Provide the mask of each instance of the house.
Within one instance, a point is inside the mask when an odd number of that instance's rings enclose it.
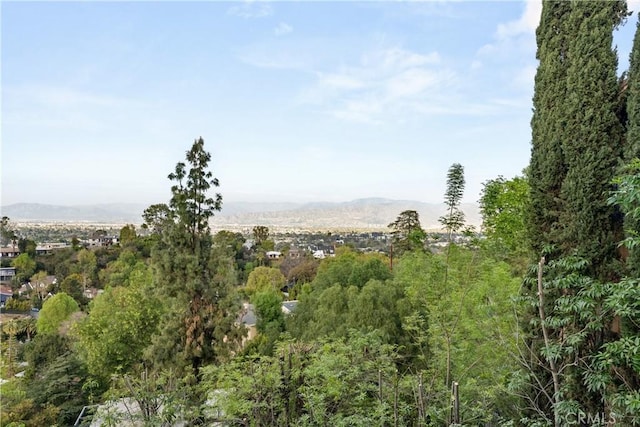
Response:
[[[16,274],[16,270],[15,267],[3,267],[1,268],[0,269],[0,284],[6,284],[11,283],[13,279]]]
[[[281,252],[277,251],[267,251],[266,253],[266,257],[269,259],[273,260],[275,259],[279,259],[281,255]]]
[[[4,306],[6,303],[8,299],[12,298],[13,294],[13,292],[10,287],[4,285],[0,285],[0,305]]]
[[[251,250],[255,245],[255,241],[252,239],[246,239],[242,246],[243,248],[247,250]]]
[[[97,235],[91,238],[81,241],[84,246],[88,248],[94,248],[105,247],[113,245],[118,244],[119,241],[117,236]]]
[[[14,258],[20,255],[21,253],[18,247],[14,246],[10,247],[4,247],[0,248],[0,258]]]
[[[303,251],[298,248],[291,248],[288,253],[288,257],[290,258],[297,259],[303,256]]]
[[[239,323],[246,327],[248,332],[246,337],[243,340],[241,344],[242,348],[249,341],[257,336],[258,333],[257,328],[257,318],[255,314],[253,305],[245,302],[243,304],[243,308],[240,316]]]
[[[324,259],[326,256],[324,250],[317,250],[313,252],[313,257],[317,259]]]
[[[19,288],[18,292],[20,296],[28,294],[35,290],[42,299],[46,295],[47,291],[51,285],[57,283],[56,277],[52,275],[48,275],[42,280],[38,282],[29,282],[23,285]]]
[[[43,243],[39,245],[36,246],[36,254],[39,255],[43,255],[50,254],[52,251],[71,247],[70,245],[66,243],[52,242],[50,243]]]
[[[298,303],[298,300],[292,300],[290,301],[283,301],[281,306],[282,312],[286,315],[291,314],[295,309]]]
[[[253,305],[245,302],[240,316],[239,323],[243,325],[247,328],[248,332],[247,336],[243,340],[241,345],[244,347],[246,343],[254,338],[258,335],[257,324],[257,317],[255,313]],[[296,300],[282,302],[281,309],[285,315],[291,314],[295,309],[299,301]]]
[[[104,292],[104,290],[91,287],[93,288],[88,288],[84,290],[83,295],[85,298],[89,299],[93,299],[98,295]]]

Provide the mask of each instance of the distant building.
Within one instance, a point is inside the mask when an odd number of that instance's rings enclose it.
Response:
[[[0,258],[14,258],[20,255],[21,254],[20,250],[16,247],[14,246],[12,247],[4,247],[0,248]]]
[[[267,251],[266,253],[266,257],[269,259],[279,259],[281,255],[281,252],[277,251]]]
[[[303,252],[301,249],[297,248],[291,248],[288,253],[288,257],[296,259],[302,257],[304,253]]]
[[[13,279],[16,274],[16,270],[15,267],[3,267],[1,268],[0,269],[0,284],[6,284],[11,283]]]
[[[4,306],[6,304],[7,300],[13,297],[13,291],[9,287],[4,285],[0,285],[0,305]]]
[[[323,259],[327,256],[326,255],[324,251],[325,250],[315,250],[313,253],[313,257],[317,259]]]
[[[290,301],[286,301],[282,302],[282,307],[281,305],[282,312],[286,315],[291,314],[295,309],[298,303],[298,300],[292,300]]]
[[[82,240],[81,243],[85,246],[89,248],[95,248],[111,246],[111,245],[118,244],[118,236],[94,236],[93,238]]]
[[[43,255],[50,254],[52,251],[71,247],[70,245],[66,243],[52,242],[50,243],[43,243],[39,245],[36,246],[36,254],[39,255]]]
[[[104,292],[104,290],[92,287],[84,290],[83,294],[85,298],[89,299],[93,299],[99,295],[100,294]]]
[[[57,283],[56,277],[52,275],[47,275],[42,281],[36,282],[29,282],[23,285],[19,288],[18,292],[20,296],[29,294],[35,290],[42,299],[47,293],[48,288],[52,285]]]
[[[239,323],[243,325],[247,328],[247,335],[242,341],[241,346],[244,347],[246,343],[254,338],[258,334],[257,327],[257,319],[255,314],[253,305],[245,302],[243,304],[243,308],[239,319]]]

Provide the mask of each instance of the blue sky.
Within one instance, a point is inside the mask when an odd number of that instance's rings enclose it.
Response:
[[[539,18],[540,1],[318,2],[1,2],[2,46],[2,205],[23,202],[70,204],[129,202],[149,204],[168,201],[170,184],[166,177],[197,137],[202,136],[213,157],[210,168],[221,183],[220,191],[226,201],[345,201],[371,196],[439,203],[444,197],[447,169],[455,162],[463,164],[467,183],[464,201],[477,202],[483,181],[502,175],[509,178],[519,174],[529,161],[531,101],[536,64],[534,31]],[[636,22],[635,16],[615,35],[622,69],[626,68]]]

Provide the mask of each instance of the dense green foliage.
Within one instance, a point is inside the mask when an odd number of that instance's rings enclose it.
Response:
[[[621,217],[613,206],[607,205],[606,201],[613,177],[622,155],[622,127],[616,114],[619,91],[617,76],[617,55],[612,49],[613,32],[626,14],[626,3],[617,1],[591,1],[587,2],[573,2],[568,24],[577,35],[570,38],[568,53],[570,60],[567,72],[567,84],[570,92],[564,113],[566,130],[571,136],[562,140],[562,146],[567,173],[562,183],[561,196],[564,205],[560,215],[561,228],[560,247],[564,254],[576,253],[589,261],[588,274],[607,281],[616,277],[612,262],[616,255],[615,247],[621,239]]]
[[[603,350],[620,343],[619,315],[610,303],[624,271],[618,245],[623,238],[622,215],[616,205],[608,202],[614,176],[623,159],[624,121],[620,100],[625,98],[617,77],[617,54],[612,48],[613,31],[627,16],[625,1],[562,2],[545,1],[537,36],[540,65],[537,71],[532,125],[533,143],[529,176],[531,211],[528,224],[531,246],[536,257],[544,256],[527,278],[523,300],[529,309],[522,314],[528,337],[523,343],[522,363],[529,387],[529,416],[558,426],[585,416],[603,423],[614,419],[626,425],[636,421],[622,417],[629,409],[622,409],[611,393],[615,381],[607,380],[600,359]],[[632,378],[625,369],[609,359],[609,369],[619,370],[619,380],[626,382]]]
[[[246,287],[248,293],[252,294],[256,292],[262,292],[271,290],[278,291],[284,286],[286,279],[280,270],[276,268],[260,266],[252,270],[248,277]]]
[[[162,302],[152,293],[151,282],[151,274],[148,267],[143,263],[139,262],[136,268],[130,271],[125,284],[118,286],[110,286],[92,301],[89,308],[89,315],[75,326],[75,332],[78,336],[78,352],[88,367],[89,373],[107,383],[111,375],[125,373],[141,361],[143,352],[158,329],[158,322],[162,313]]]
[[[571,34],[567,28],[571,6],[570,1],[546,1],[543,3],[541,20],[536,32],[538,47],[536,56],[539,61],[535,79],[535,90],[533,100],[534,111],[531,123],[532,131],[532,147],[529,171],[531,194],[531,213],[529,217],[529,230],[534,252],[539,253],[547,242],[554,244],[559,241],[557,234],[560,213],[562,208],[560,193],[566,173],[566,166],[561,142],[569,136],[564,126],[565,118],[563,114],[568,97],[567,74],[569,60],[568,49],[568,40]]]
[[[37,323],[37,330],[39,334],[53,334],[57,333],[63,322],[69,319],[72,314],[79,311],[79,307],[76,301],[64,292],[61,292],[48,299],[43,305],[42,310],[40,311]]]
[[[484,183],[480,200],[480,208],[483,223],[482,232],[486,237],[485,246],[496,256],[512,262],[517,265],[528,261],[529,250],[527,242],[528,235],[525,218],[530,208],[530,191],[527,177],[515,177],[509,180],[501,176]]]

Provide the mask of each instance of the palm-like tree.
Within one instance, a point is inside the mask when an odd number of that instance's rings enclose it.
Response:
[[[2,325],[2,332],[9,336],[9,338],[6,343],[6,350],[7,372],[9,376],[13,376],[15,372],[15,359],[17,355],[17,335],[21,330],[18,320],[10,320]]]

